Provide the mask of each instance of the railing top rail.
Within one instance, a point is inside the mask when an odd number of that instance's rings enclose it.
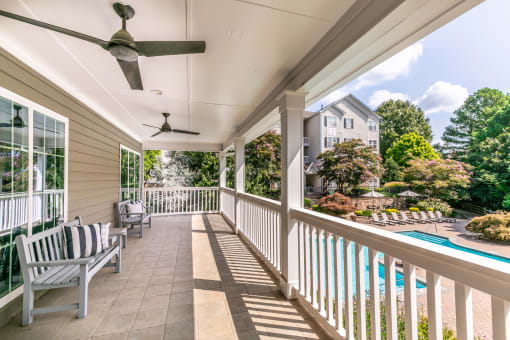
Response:
[[[244,193],[237,193],[240,197],[248,200],[253,201],[266,206],[267,207],[273,210],[280,210],[281,204],[279,201],[274,200],[258,196],[252,194]]]
[[[510,302],[510,264],[445,247],[373,227],[300,208],[290,210],[290,217],[324,230],[397,258],[445,277],[505,300]]]
[[[236,191],[235,193],[235,190],[227,187],[220,187],[220,190],[225,192],[230,193],[235,195]]]
[[[144,191],[155,191],[174,190],[219,190],[219,187],[144,187]]]

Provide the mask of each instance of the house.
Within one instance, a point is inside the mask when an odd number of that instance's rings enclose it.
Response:
[[[374,112],[360,100],[353,95],[349,94],[320,109],[316,113],[306,112],[304,122],[304,139],[303,144],[304,148],[305,182],[305,194],[312,193],[323,192],[324,184],[322,178],[317,174],[320,166],[317,161],[317,155],[325,151],[332,148],[334,144],[347,141],[354,139],[359,139],[374,149],[374,152],[379,152],[379,123],[382,118]],[[379,186],[379,178],[373,178],[365,185],[375,187]],[[328,188],[334,188],[336,184],[329,184]]]

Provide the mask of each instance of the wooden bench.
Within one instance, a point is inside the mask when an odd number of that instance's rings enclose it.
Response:
[[[128,225],[132,228],[137,225],[141,226],[140,227],[140,232],[139,234],[141,239],[143,236],[143,231],[144,225],[148,225],[149,228],[151,228],[151,222],[152,218],[150,213],[147,212],[147,208],[144,206],[144,213],[127,213],[127,205],[132,203],[129,199],[124,201],[120,201],[115,203],[115,208],[119,225],[122,228]]]
[[[78,318],[83,318],[87,316],[88,285],[93,276],[103,267],[108,265],[115,266],[115,272],[119,273],[121,269],[121,235],[116,235],[110,238],[110,246],[102,252],[92,257],[75,259],[64,259],[63,252],[64,243],[63,226],[80,225],[80,219],[78,218],[70,222],[63,224],[28,237],[24,235],[18,235],[15,240],[18,252],[24,284],[22,325],[26,326],[31,324],[33,320],[33,315],[75,309],[79,310]],[[79,286],[79,302],[68,305],[52,306],[34,309],[34,292],[38,290],[46,290],[72,286]],[[114,256],[116,261],[112,263]]]

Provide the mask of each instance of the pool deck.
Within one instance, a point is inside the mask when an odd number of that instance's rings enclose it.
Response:
[[[466,233],[465,227],[468,222],[468,219],[458,219],[456,223],[440,223],[418,224],[388,226],[386,227],[374,226],[378,228],[395,232],[404,231],[410,231],[415,230],[449,238],[453,243],[478,250],[510,258],[510,245],[508,245],[476,239]],[[490,296],[479,291],[473,289],[473,313],[474,329],[475,335],[488,339],[492,339],[491,311]],[[443,323],[448,325],[448,328],[455,330],[455,305],[454,282],[448,279],[443,278],[442,283],[443,291],[442,296],[443,318]],[[417,300],[419,306],[426,314],[426,289],[423,289],[418,295]],[[418,279],[425,281],[425,270],[418,268],[417,273]],[[403,300],[403,296],[399,297]]]

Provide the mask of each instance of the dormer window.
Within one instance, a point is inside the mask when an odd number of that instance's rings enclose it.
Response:
[[[353,118],[344,118],[344,128],[347,129],[353,129],[354,127],[354,122]]]

